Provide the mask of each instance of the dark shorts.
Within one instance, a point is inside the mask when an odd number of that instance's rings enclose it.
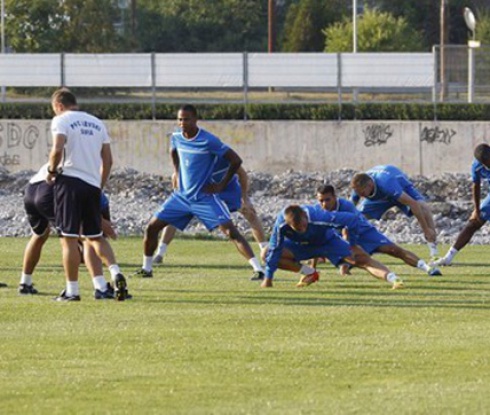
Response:
[[[101,225],[101,192],[100,188],[90,185],[82,180],[75,178],[61,175],[57,177],[54,190],[55,198],[55,207],[56,227],[62,236],[77,237],[81,236],[89,238],[94,238],[102,236]]]
[[[42,235],[50,225],[55,225],[54,202],[54,186],[43,181],[28,185],[25,191],[24,198],[24,205],[28,218],[29,223],[32,230],[36,235]]]

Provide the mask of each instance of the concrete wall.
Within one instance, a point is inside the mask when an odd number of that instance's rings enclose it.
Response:
[[[200,125],[217,135],[242,156],[245,169],[274,173],[280,173],[290,169],[306,171],[326,171],[347,168],[365,170],[377,164],[395,164],[410,174],[422,174],[427,176],[447,172],[469,172],[473,149],[479,142],[490,142],[490,122],[444,122],[324,121],[220,121],[204,122]],[[169,146],[169,135],[176,127],[175,121],[106,121],[112,140],[115,168],[126,167],[149,173],[168,175],[172,170],[168,154]],[[29,169],[36,170],[46,161],[51,144],[49,128],[51,121],[39,120],[0,120],[0,165],[12,172]]]

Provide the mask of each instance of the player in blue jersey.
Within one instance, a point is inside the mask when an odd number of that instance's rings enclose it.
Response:
[[[357,245],[352,248],[355,254],[361,250],[370,255],[376,253],[380,253],[392,256],[400,259],[408,265],[415,267],[424,271],[430,276],[439,276],[443,274],[436,268],[430,267],[427,263],[412,252],[405,249],[394,243],[366,219],[363,216],[357,209],[353,203],[346,199],[337,197],[334,187],[325,183],[317,188],[316,198],[319,205],[325,210],[332,212],[348,212],[358,215],[359,219],[362,224],[358,229],[356,236]],[[347,264],[340,267],[342,276],[347,274],[350,267]],[[343,227],[344,238],[348,240],[348,233]]]
[[[268,245],[261,222],[253,205],[248,195],[248,175],[241,166],[234,177],[226,187],[224,191],[219,194],[220,199],[227,205],[230,212],[240,212],[249,223],[254,237],[259,246],[261,251],[267,248]],[[154,264],[162,263],[164,255],[166,254],[168,247],[175,235],[177,230],[174,226],[170,225],[164,228],[156,254],[153,259]],[[212,178],[213,182],[217,182],[221,181],[229,166],[225,159],[220,158],[216,166]],[[263,269],[253,265],[254,271],[251,281],[262,280],[264,275]]]
[[[431,258],[436,258],[438,254],[435,225],[430,207],[425,201],[422,195],[418,192],[405,174],[401,170],[394,166],[390,165],[380,165],[372,168],[365,173],[359,173],[354,176],[351,182],[351,186],[353,190],[352,200],[356,206],[361,198],[364,198],[359,206],[359,210],[369,219],[375,219],[379,220],[388,209],[395,206],[402,210],[405,215],[410,216],[414,215],[417,219],[421,227],[428,245]]]
[[[345,262],[365,269],[375,277],[391,283],[393,289],[403,288],[403,281],[385,266],[362,252],[358,254],[353,253],[350,246],[356,245],[355,235],[363,225],[356,214],[324,211],[319,205],[291,205],[281,211],[277,218],[269,243],[268,251],[265,258],[266,264],[265,278],[261,285],[263,287],[272,287],[272,279],[277,268],[297,272],[303,275],[297,287],[307,286],[319,280],[319,273],[313,268],[307,265],[302,265],[300,261],[321,257],[327,258],[335,266]],[[345,227],[350,230],[351,237],[350,244],[341,238],[335,229],[339,227]]]
[[[158,244],[158,236],[161,230],[170,225],[183,230],[195,215],[210,231],[218,227],[235,245],[239,251],[255,268],[261,266],[248,243],[233,224],[228,207],[218,196],[228,185],[241,165],[242,160],[234,151],[213,134],[197,126],[197,111],[193,105],[183,105],[178,112],[178,123],[181,130],[171,135],[171,155],[176,177],[176,189],[150,221],[145,230],[144,241],[144,252],[142,268],[135,274],[144,278],[152,277],[153,256]],[[229,163],[229,167],[220,182],[212,182],[212,176],[215,165],[219,158],[224,158]]]
[[[465,227],[461,230],[454,244],[450,248],[444,257],[434,262],[435,265],[444,266],[451,265],[452,261],[459,251],[465,247],[469,243],[473,236],[490,218],[490,194],[487,195],[483,201],[481,201],[481,182],[485,181],[490,184],[490,146],[486,144],[479,144],[474,151],[474,159],[471,166],[472,194],[474,209]]]

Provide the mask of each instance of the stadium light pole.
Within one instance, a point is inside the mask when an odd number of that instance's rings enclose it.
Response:
[[[5,54],[5,4],[5,0],[1,0],[1,8],[0,12],[1,18],[1,55]],[[1,101],[5,103],[6,95],[6,89],[5,85],[1,85]]]
[[[475,66],[474,63],[475,58],[474,56],[475,52],[475,48],[480,47],[480,42],[476,40],[475,29],[476,31],[476,19],[472,11],[468,7],[464,7],[464,19],[466,24],[472,35],[472,38],[468,42],[468,103],[473,103],[474,95]]]
[[[353,18],[352,16],[353,22],[353,53],[357,53],[357,0],[353,0]]]

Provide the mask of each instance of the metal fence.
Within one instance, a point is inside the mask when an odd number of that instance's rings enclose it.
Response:
[[[465,46],[446,46],[441,54],[440,47],[435,47],[432,53],[261,53],[99,54],[0,54],[0,83],[8,93],[2,95],[4,101],[35,100],[37,88],[66,86],[87,91],[85,101],[107,101],[180,102],[185,99],[202,102],[293,102],[300,103],[323,102],[397,102],[401,101],[440,102],[467,101],[471,90],[473,102],[488,102],[490,97],[490,56],[488,48],[470,49]],[[468,78],[469,70],[473,76]]]

